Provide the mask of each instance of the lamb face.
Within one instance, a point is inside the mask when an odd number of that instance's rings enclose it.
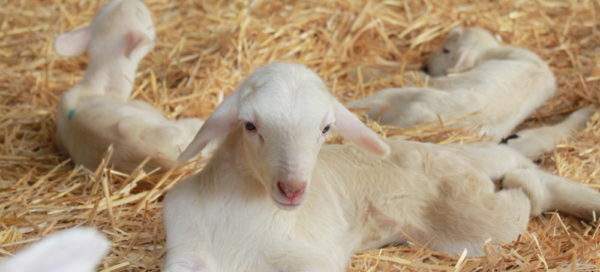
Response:
[[[472,28],[456,28],[449,32],[441,47],[437,51],[433,52],[427,62],[426,71],[433,76],[443,76],[449,73],[458,73],[463,72],[471,68],[476,64],[481,52],[489,48],[499,46],[499,42],[488,32],[480,28],[470,27]]]
[[[263,68],[250,77],[240,90],[240,106],[238,119],[244,130],[242,142],[252,171],[265,187],[279,207],[287,209],[296,207],[302,203],[306,196],[311,179],[313,169],[318,153],[327,133],[335,120],[331,99],[321,79],[311,71],[303,67],[298,67],[298,72],[283,65],[277,64]]]
[[[256,70],[246,81],[242,83],[236,92],[223,101],[207,121],[190,146],[183,152],[180,160],[186,160],[198,153],[207,143],[216,137],[223,137],[235,128],[242,126],[244,130],[241,141],[244,148],[243,156],[253,175],[267,190],[278,207],[285,209],[292,209],[297,207],[304,201],[309,190],[311,178],[316,159],[326,135],[331,128],[337,128],[342,136],[364,148],[382,156],[389,152],[389,147],[374,133],[329,94],[321,78],[303,65],[288,63],[274,63]]]

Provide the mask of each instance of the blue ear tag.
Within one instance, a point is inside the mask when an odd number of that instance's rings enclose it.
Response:
[[[69,121],[72,120],[73,116],[75,115],[76,111],[75,109],[72,109],[68,111],[67,116],[67,117]]]

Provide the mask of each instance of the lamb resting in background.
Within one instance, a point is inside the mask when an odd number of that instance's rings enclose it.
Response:
[[[431,87],[427,88],[413,87],[384,89],[360,100],[350,103],[348,107],[364,109],[370,118],[379,120],[382,124],[403,127],[409,127],[419,124],[441,120],[445,121],[461,118],[450,127],[462,127],[479,130],[483,134],[490,136],[496,142],[510,134],[512,130],[533,112],[539,106],[552,96],[556,89],[555,78],[548,65],[536,54],[526,49],[504,45],[488,32],[479,28],[456,28],[449,33],[440,49],[432,54],[428,61],[427,70],[434,77],[430,79]]]
[[[406,241],[409,237],[436,250],[449,253],[458,253],[467,248],[470,256],[483,254],[482,247],[487,240],[512,241],[526,229],[529,218],[547,210],[556,209],[591,220],[594,211],[600,211],[600,194],[593,190],[539,170],[527,159],[509,147],[493,144],[439,146],[432,144],[403,141],[384,142],[330,95],[320,77],[301,64],[275,63],[259,69],[251,75],[213,113],[180,158],[185,161],[196,155],[213,139],[225,138],[206,167],[199,173],[176,185],[165,199],[165,223],[167,235],[165,271],[207,271],[214,272],[235,271],[292,272],[307,271],[340,272],[344,270],[353,252]],[[321,145],[330,129],[336,129],[343,137],[357,145]],[[503,178],[504,189],[495,192],[492,179]]]
[[[111,164],[118,170],[129,172],[139,165],[146,157],[150,157],[148,168],[162,167],[167,168],[175,165],[175,159],[202,125],[202,121],[194,119],[185,119],[176,121],[168,120],[157,110],[147,103],[139,100],[129,101],[138,64],[153,48],[155,37],[155,31],[150,12],[143,2],[136,0],[112,0],[99,11],[92,23],[88,26],[59,36],[55,42],[55,50],[62,55],[69,56],[81,54],[88,49],[89,55],[89,64],[83,80],[62,95],[59,103],[57,117],[58,145],[66,150],[76,163],[95,169],[100,163],[110,144],[114,147]]]

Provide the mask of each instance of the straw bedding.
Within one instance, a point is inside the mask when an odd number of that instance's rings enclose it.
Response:
[[[525,127],[551,123],[580,106],[592,103],[600,104],[600,2],[591,0],[483,1],[456,0],[376,1],[361,0],[303,1],[182,1],[146,0],[154,14],[158,37],[156,48],[140,65],[134,96],[148,101],[172,118],[192,116],[206,118],[218,103],[252,70],[274,60],[288,60],[307,64],[323,77],[334,94],[344,102],[367,95],[384,87],[418,85],[414,75],[427,54],[433,50],[447,31],[456,26],[480,26],[499,34],[505,42],[532,49],[549,62],[558,78],[559,93],[534,114]],[[50,233],[73,226],[95,226],[112,241],[112,249],[101,265],[100,271],[158,271],[165,251],[161,211],[163,194],[192,170],[177,169],[163,174],[136,171],[128,175],[102,167],[92,172],[76,166],[54,146],[55,109],[59,94],[80,80],[86,64],[86,57],[64,59],[53,53],[52,42],[55,35],[88,23],[102,3],[98,1],[58,1],[21,0],[0,2],[0,187],[0,255],[6,256]],[[482,258],[464,258],[436,253],[421,247],[394,247],[357,253],[347,271],[402,271],[406,270],[461,271],[600,270],[598,224],[586,223],[565,215],[550,213],[531,221],[527,234]],[[542,158],[541,165],[550,171],[595,188],[600,187],[600,116],[598,112],[578,137],[559,146],[557,151]],[[416,140],[445,143],[475,141],[466,131],[445,129],[438,124],[402,130],[371,125],[382,134],[407,136]]]

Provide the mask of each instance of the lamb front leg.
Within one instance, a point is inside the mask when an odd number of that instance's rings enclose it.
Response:
[[[196,189],[193,182],[187,181],[183,181],[181,186],[176,187],[169,192],[165,198],[164,221],[167,238],[166,243],[166,256],[162,271],[171,272],[208,272],[206,260],[208,257],[206,252],[201,251],[198,236],[203,235],[202,229],[198,227],[197,221],[193,220],[198,212],[195,208],[196,198]]]
[[[165,263],[162,271],[165,272],[208,272],[208,271],[205,265],[200,259],[196,257],[186,253],[180,250],[170,250],[167,255]]]
[[[269,265],[273,268],[272,272],[344,272],[351,259],[353,253],[353,248],[354,241],[348,241],[344,244],[334,242],[326,238],[317,241],[300,239],[289,241],[285,245],[275,246],[277,248],[282,248],[283,250],[279,251],[268,258]]]

